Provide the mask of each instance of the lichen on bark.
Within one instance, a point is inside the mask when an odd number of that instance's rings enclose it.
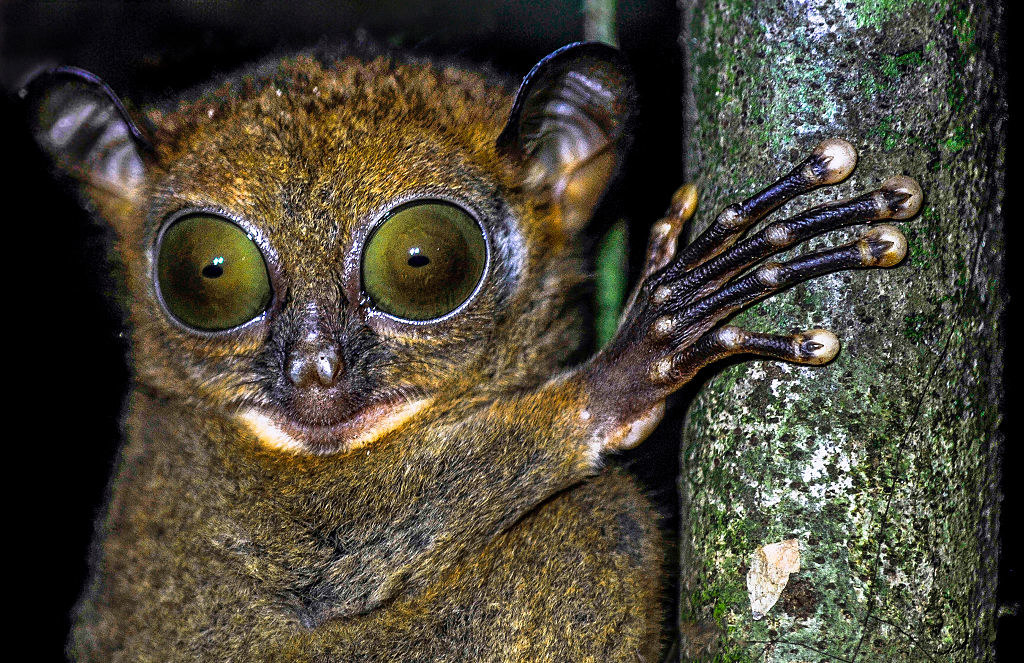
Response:
[[[897,269],[838,273],[794,288],[736,317],[735,324],[759,331],[831,328],[844,344],[839,357],[823,369],[759,362],[731,366],[708,381],[691,405],[683,435],[680,633],[684,659],[801,661],[992,660],[995,629],[1002,348],[1002,209],[1006,103],[1000,82],[1000,6],[989,3],[944,0],[790,1],[779,3],[720,0],[683,2],[688,84],[687,174],[700,184],[704,225],[726,204],[750,194],[799,160],[823,138],[842,136],[858,147],[860,163],[851,179],[783,207],[782,216],[817,203],[875,188],[889,175],[906,174],[918,179],[927,196],[921,215],[900,225],[909,239],[910,255]],[[801,568],[763,619],[753,620],[744,578],[756,547],[790,538],[801,540]],[[815,239],[811,249],[846,240],[853,231]]]

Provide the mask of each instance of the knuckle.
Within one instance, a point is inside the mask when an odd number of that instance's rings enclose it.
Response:
[[[651,300],[654,304],[659,305],[664,304],[672,298],[672,288],[668,285],[661,285],[656,287],[651,296]]]
[[[650,373],[650,378],[657,383],[663,383],[672,381],[672,376],[674,368],[674,363],[670,357],[666,357],[657,361],[651,366]]]
[[[794,235],[791,228],[786,225],[781,223],[769,225],[765,230],[765,236],[769,243],[776,247],[784,247],[793,241]]]
[[[734,229],[743,225],[744,218],[740,213],[738,206],[731,205],[723,210],[716,219],[716,224],[727,229]]]
[[[746,334],[740,328],[733,326],[725,326],[717,331],[715,336],[717,343],[727,350],[735,350],[742,347],[746,339]]]
[[[654,337],[659,340],[663,340],[671,337],[673,333],[678,327],[678,322],[673,316],[661,316],[654,321],[651,330]]]
[[[784,273],[783,267],[778,263],[768,263],[758,268],[755,274],[756,279],[765,286],[770,287],[778,287],[783,283]]]

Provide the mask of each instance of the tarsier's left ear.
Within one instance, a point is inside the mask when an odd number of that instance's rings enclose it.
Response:
[[[623,55],[613,47],[598,42],[581,42],[566,46],[545,57],[525,78],[517,94],[507,125],[497,139],[497,148],[523,161],[524,184],[530,194],[558,207],[566,229],[574,233],[586,224],[621,163],[630,143],[630,132],[636,109],[636,92],[630,69]]]
[[[85,196],[102,205],[105,198],[132,200],[138,193],[145,178],[146,164],[152,151],[148,140],[113,91],[94,74],[74,67],[58,67],[39,74],[32,78],[19,93],[25,102],[30,124],[38,144],[52,159],[57,168],[80,182]]]

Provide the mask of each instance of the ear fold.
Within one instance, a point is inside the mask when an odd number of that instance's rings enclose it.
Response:
[[[636,105],[636,92],[630,69],[623,56],[616,48],[597,42],[581,42],[566,46],[548,55],[531,70],[520,87],[507,124],[497,140],[497,147],[523,161],[524,185],[532,195],[558,207],[567,231],[576,232],[586,224],[619,167],[629,146]]]
[[[35,76],[19,93],[27,104],[30,123],[37,142],[59,169],[82,183],[84,195],[101,205],[106,198],[130,200],[136,196],[145,178],[145,162],[151,152],[150,144],[118,98],[104,82],[89,72],[74,67],[58,67]]]

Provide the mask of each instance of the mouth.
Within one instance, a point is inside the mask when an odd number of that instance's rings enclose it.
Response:
[[[264,446],[275,450],[300,454],[326,455],[353,451],[377,440],[407,421],[429,403],[431,399],[425,398],[414,401],[398,400],[371,403],[361,408],[342,421],[328,424],[317,425],[298,422],[282,413],[258,407],[248,407],[239,411],[236,417]]]

